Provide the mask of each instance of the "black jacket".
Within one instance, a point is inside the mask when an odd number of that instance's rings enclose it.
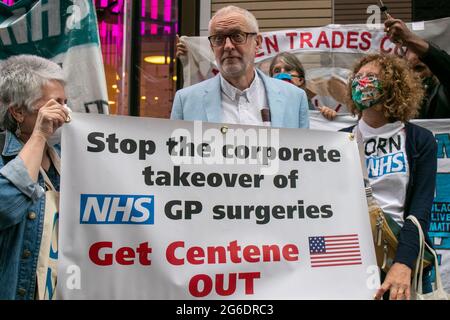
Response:
[[[440,83],[438,83],[431,87],[427,91],[427,97],[423,102],[417,118],[422,119],[429,119],[450,118],[450,55],[431,44],[429,44],[429,48],[427,52],[420,60],[427,65],[432,72],[438,79]]]
[[[437,165],[437,144],[434,136],[429,130],[408,122],[405,123],[406,137],[406,142],[405,146],[410,173],[406,194],[404,209],[404,218],[405,222],[400,232],[399,239],[399,244],[394,262],[402,263],[413,269],[419,252],[419,237],[417,229],[411,221],[405,219],[408,215],[412,214],[418,219],[424,232],[427,243],[431,246],[431,242],[428,236],[432,204],[434,199]],[[354,126],[345,128],[339,131],[352,132]]]

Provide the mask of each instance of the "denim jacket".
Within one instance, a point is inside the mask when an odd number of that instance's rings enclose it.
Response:
[[[0,159],[0,299],[34,299],[36,287],[36,271],[43,226],[45,207],[45,193],[43,176],[39,174],[37,183],[32,181],[22,160],[18,155],[24,145],[10,131],[3,132],[4,145]],[[49,176],[56,189],[59,190],[59,175]],[[56,147],[56,151],[60,154],[60,148]]]

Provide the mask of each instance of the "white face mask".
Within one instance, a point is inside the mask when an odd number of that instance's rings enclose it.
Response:
[[[62,127],[58,127],[60,128],[56,129],[52,136],[51,136],[47,139],[47,143],[51,146],[53,146],[57,144],[61,144],[61,141]],[[69,112],[69,116],[70,118],[70,113],[73,111],[65,104],[62,106],[67,109]]]
[[[53,146],[61,143],[61,139],[62,127],[57,128],[55,131],[47,140],[48,145]]]

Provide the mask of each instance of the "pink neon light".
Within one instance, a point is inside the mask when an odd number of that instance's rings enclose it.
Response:
[[[13,0],[2,0],[2,2],[9,6],[12,6],[13,5],[15,1]]]
[[[120,32],[119,29],[120,31],[119,25],[116,24],[112,26],[112,37],[118,37]]]
[[[103,21],[101,21],[99,26],[99,30],[100,36],[104,38],[105,36],[106,38],[107,30],[107,24]]]
[[[150,15],[151,19],[155,19],[155,21],[158,17],[158,0],[151,0],[151,8]],[[150,28],[150,32],[152,35],[157,34],[158,28],[156,24],[151,24]]]
[[[101,0],[100,2],[100,6],[103,7],[107,7],[108,6],[108,2],[110,1],[107,0]]]
[[[171,13],[172,1],[170,0],[165,0],[164,5],[164,21],[166,21],[170,22],[171,20]]]
[[[145,17],[146,11],[146,0],[142,0],[141,5],[141,16],[144,17]],[[144,35],[145,33],[145,28],[146,30],[145,25],[146,25],[145,22],[141,22],[141,35]]]
[[[117,5],[112,9],[112,12],[117,13],[119,13],[121,9],[122,7],[123,9],[123,0],[119,0]]]
[[[158,0],[151,0],[151,10],[150,15],[152,19],[157,19],[158,17]]]
[[[164,5],[164,21],[169,22],[171,21],[171,12],[172,0],[165,0]],[[166,33],[170,34],[171,32],[171,27],[169,26],[165,26],[164,29],[164,33]]]

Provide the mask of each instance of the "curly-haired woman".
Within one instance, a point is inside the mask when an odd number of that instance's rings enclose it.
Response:
[[[437,164],[437,145],[433,135],[430,131],[408,122],[417,114],[423,95],[423,91],[420,81],[407,66],[406,62],[394,56],[376,54],[363,57],[355,67],[348,87],[349,109],[360,118],[357,125],[342,131],[352,131],[361,140],[365,156],[365,162],[374,197],[384,212],[392,217],[401,227],[397,252],[392,266],[387,274],[382,276],[383,284],[374,297],[379,300],[389,289],[389,299],[410,299],[411,274],[419,253],[419,238],[417,229],[411,221],[405,218],[413,214],[419,221],[429,243],[427,233],[434,194]],[[424,281],[424,291],[431,291],[431,280],[429,276]]]

